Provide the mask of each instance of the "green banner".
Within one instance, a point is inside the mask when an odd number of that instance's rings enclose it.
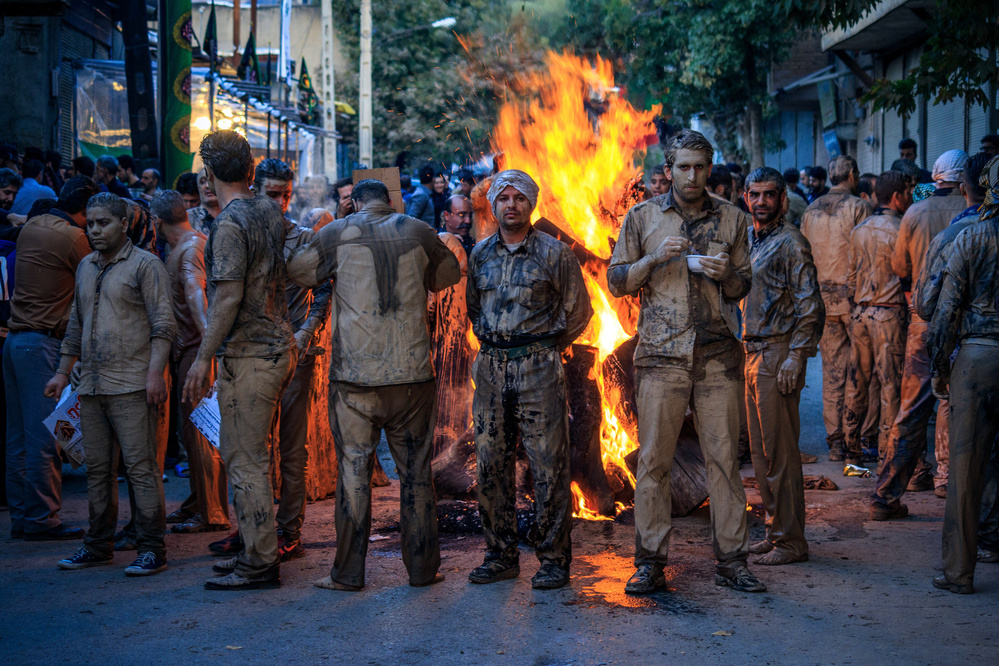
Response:
[[[164,98],[161,143],[163,152],[165,185],[172,188],[180,175],[191,170],[194,155],[190,143],[191,102],[192,27],[191,18],[191,0],[167,0],[165,15],[161,21],[160,38],[163,45],[163,61],[160,65],[160,75],[162,79],[161,91]]]

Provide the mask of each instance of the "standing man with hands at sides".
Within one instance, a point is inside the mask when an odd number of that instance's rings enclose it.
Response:
[[[671,521],[670,474],[680,429],[690,404],[705,460],[709,487],[717,584],[746,592],[763,592],[767,587],[749,572],[746,503],[737,457],[743,384],[740,373],[744,353],[736,336],[738,302],[750,291],[751,279],[747,216],[736,207],[705,194],[714,147],[698,131],[682,130],[666,147],[666,167],[671,173],[672,188],[666,195],[635,205],[626,216],[607,273],[608,286],[615,297],[640,293],[641,301],[635,357],[640,449],[635,496],[636,546],[635,563],[637,570],[624,589],[631,594],[649,593],[666,586],[663,570],[668,561]],[[686,253],[702,255],[697,271],[689,269]]]
[[[216,564],[212,570],[225,575],[207,580],[204,588],[212,590],[250,589],[279,586],[278,540],[274,526],[273,494],[269,477],[270,447],[281,397],[292,376],[297,356],[285,298],[286,270],[283,252],[286,227],[280,204],[264,196],[255,196],[249,187],[254,168],[250,145],[235,131],[222,130],[207,134],[199,147],[209,182],[223,210],[214,221],[205,254],[209,302],[208,325],[184,386],[183,400],[197,404],[208,391],[213,357],[218,361],[217,381],[220,416],[220,449],[233,493],[233,503],[243,547],[233,560]]]
[[[87,206],[87,231],[95,251],[79,264],[73,303],[59,367],[45,388],[45,397],[57,398],[66,386],[72,368],[79,358],[81,369],[77,390],[80,396],[80,414],[87,469],[90,526],[82,546],[73,555],[58,562],[60,569],[78,569],[109,564],[113,561],[113,536],[118,517],[117,468],[120,449],[134,496],[138,557],[124,572],[131,576],[153,575],[166,569],[164,492],[156,452],[157,407],[168,399],[164,374],[175,332],[167,270],[157,257],[132,245],[127,235],[128,218],[125,200],[109,192],[92,196]]]
[[[785,220],[782,211],[787,202],[786,185],[782,175],[773,168],[763,167],[748,174],[744,198],[752,216],[750,239],[753,276],[752,287],[742,304],[744,324],[743,344],[746,354],[746,397],[751,453],[758,486],[766,511],[767,539],[750,547],[750,552],[762,555],[753,562],[764,565],[781,565],[808,560],[808,546],[804,536],[805,510],[803,479],[798,441],[800,432],[799,405],[807,358],[815,355],[822,332],[825,312],[809,243],[793,224]]]
[[[494,175],[488,194],[500,231],[475,246],[468,263],[467,314],[481,346],[473,365],[475,392],[473,400],[479,504],[487,548],[484,563],[470,573],[469,582],[483,584],[519,576],[518,536],[515,509],[515,448],[519,437],[527,453],[533,479],[538,534],[536,554],[542,564],[531,582],[535,589],[557,589],[569,583],[572,508],[569,465],[568,408],[561,354],[585,329],[593,313],[579,263],[565,244],[534,228],[529,221],[538,200],[539,186],[528,174],[511,168]]]

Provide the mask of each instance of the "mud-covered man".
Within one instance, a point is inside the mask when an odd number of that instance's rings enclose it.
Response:
[[[117,466],[120,450],[132,494],[138,556],[124,571],[129,576],[153,575],[166,569],[164,492],[156,448],[157,406],[168,399],[164,374],[176,328],[171,306],[168,273],[159,258],[133,246],[127,236],[128,218],[124,200],[110,192],[93,195],[87,206],[87,232],[95,251],[81,262],[77,270],[76,288],[59,367],[44,389],[47,398],[59,397],[69,380],[69,374],[79,358],[81,368],[76,388],[80,396],[80,416],[87,470],[90,525],[82,547],[57,565],[66,570],[109,564],[113,561],[113,537],[118,518]]]
[[[477,245],[469,261],[467,296],[468,315],[481,346],[473,366],[475,393],[473,403],[477,464],[477,491],[487,550],[484,562],[468,575],[472,583],[491,583],[520,575],[516,515],[515,448],[519,439],[527,453],[534,485],[536,555],[542,563],[531,584],[536,589],[556,589],[568,583],[571,560],[570,536],[572,513],[569,464],[568,407],[561,353],[583,332],[593,313],[579,263],[566,245],[533,227],[530,217],[538,201],[539,186],[527,173],[510,169],[493,176],[488,196],[500,230]]]
[[[432,444],[436,390],[431,360],[427,312],[428,291],[436,292],[457,283],[461,275],[458,260],[427,223],[393,211],[385,184],[370,179],[357,182],[351,193],[355,213],[326,225],[312,242],[298,249],[288,262],[289,274],[297,282],[310,288],[334,280],[335,320],[330,367],[329,415],[338,464],[335,524],[338,544],[330,576],[315,582],[317,587],[345,591],[361,590],[365,583],[365,563],[371,520],[371,481],[374,453],[383,429],[398,471],[401,490],[400,498],[401,550],[411,586],[425,586],[442,581],[435,498],[431,474]]]
[[[976,561],[977,534],[984,476],[999,428],[999,269],[999,160],[997,156],[986,165],[979,183],[988,188],[978,223],[963,230],[952,245],[939,296],[929,327],[927,343],[933,376],[933,392],[941,399],[950,398],[950,474],[945,508],[942,545],[944,572],[932,581],[935,587],[958,593],[972,593]],[[949,360],[958,344],[959,348],[952,368]]]
[[[329,317],[333,286],[327,281],[312,289],[304,287],[292,280],[288,280],[285,292],[289,315],[298,351],[298,361],[291,380],[281,399],[278,439],[281,477],[280,500],[276,515],[278,528],[279,554],[282,561],[304,556],[301,533],[306,503],[305,477],[308,458],[307,444],[309,434],[311,394],[317,355],[322,351],[314,342],[315,333]],[[281,206],[287,230],[284,245],[284,255],[286,262],[295,251],[313,240],[318,232],[300,226],[287,217],[295,174],[286,163],[269,157],[258,164],[255,171],[254,188],[258,193],[274,200]]]
[[[268,473],[272,436],[282,395],[292,375],[297,358],[285,297],[286,271],[283,250],[286,228],[280,205],[267,197],[255,196],[249,187],[253,172],[253,159],[248,142],[235,131],[222,130],[206,135],[200,148],[211,190],[216,194],[222,212],[215,218],[206,249],[209,303],[208,326],[184,387],[184,399],[195,404],[207,393],[213,356],[218,358],[217,386],[220,415],[220,450],[232,489],[234,507],[243,548],[232,560],[215,565],[214,570],[225,575],[206,581],[205,589],[224,590],[269,587],[280,585],[277,535],[274,528],[273,494]]]
[[[848,284],[850,235],[855,227],[872,214],[872,209],[868,203],[856,196],[860,173],[855,160],[848,156],[838,156],[828,165],[834,188],[812,202],[803,214],[800,229],[813,247],[820,249],[814,257],[826,312],[826,319],[820,346],[822,369],[823,418],[825,423],[830,460],[839,461],[844,459],[846,452],[843,420],[846,380],[851,351],[849,328],[852,306]]]
[[[635,357],[640,446],[635,497],[636,545],[635,563],[637,570],[625,587],[627,593],[648,593],[665,586],[663,570],[668,560],[671,519],[670,475],[678,436],[690,404],[706,465],[712,508],[713,547],[717,561],[715,583],[746,592],[765,592],[766,586],[749,572],[746,503],[737,457],[743,384],[741,370],[744,354],[736,334],[738,330],[737,304],[750,291],[751,277],[747,215],[734,206],[708,196],[706,188],[714,148],[700,132],[683,130],[671,140],[664,152],[673,187],[667,194],[637,205],[626,216],[607,274],[610,291],[617,297],[639,293],[641,301]],[[694,255],[695,272],[690,269],[686,254]]]
[[[188,216],[192,226],[195,230],[207,236],[210,232],[213,221],[221,212],[221,208],[218,199],[211,188],[206,169],[202,168],[197,175],[197,184],[200,197],[200,205],[188,210]]]
[[[801,390],[805,385],[806,360],[816,353],[824,321],[824,307],[809,243],[793,224],[786,221],[781,209],[787,204],[786,185],[779,171],[763,166],[748,175],[744,197],[753,221],[750,238],[753,280],[750,292],[743,302],[746,398],[752,459],[758,486],[767,514],[767,539],[750,547],[750,552],[762,554],[754,563],[766,565],[781,565],[808,560],[808,546],[804,535],[805,515],[803,479],[798,441],[800,433],[799,403]]]
[[[229,529],[228,504],[228,488],[221,456],[189,419],[195,405],[181,400],[183,388],[207,327],[208,309],[204,255],[207,237],[191,227],[182,195],[168,189],[150,203],[150,212],[159,235],[163,238],[170,249],[166,264],[169,276],[172,306],[177,325],[177,332],[172,345],[171,356],[174,378],[174,407],[184,447],[188,454],[190,493],[179,509],[166,517],[169,522],[174,522],[170,530],[179,533],[199,533]]]
[[[884,204],[852,231],[848,257],[849,267],[848,284],[854,306],[850,326],[851,349],[850,371],[847,379],[843,418],[846,444],[846,460],[848,464],[860,465],[864,456],[881,460],[885,454],[890,430],[899,410],[907,318],[906,313],[906,299],[902,284],[892,268],[892,258],[902,216],[912,203],[912,189],[906,177],[898,171],[887,171],[879,175],[875,188],[878,200]],[[870,404],[870,384],[875,376],[880,386],[880,422],[878,451],[863,451],[862,440],[864,421],[869,411],[878,408]],[[872,513],[873,519],[881,519],[881,513]]]

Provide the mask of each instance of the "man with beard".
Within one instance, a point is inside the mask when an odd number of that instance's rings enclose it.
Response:
[[[537,540],[535,552],[542,565],[531,581],[535,589],[557,589],[569,583],[572,509],[569,466],[568,407],[561,354],[583,331],[593,314],[579,262],[565,244],[534,228],[530,221],[540,191],[536,182],[526,173],[511,168],[494,175],[488,194],[500,231],[479,243],[470,257],[467,293],[468,315],[481,346],[473,366],[475,393],[473,400],[477,465],[477,492],[487,551],[483,563],[468,575],[471,583],[488,584],[520,575],[516,513],[515,450],[519,438],[528,456],[533,482]]]
[[[746,393],[751,453],[758,486],[767,514],[767,535],[765,540],[750,547],[750,553],[762,553],[756,564],[779,565],[808,560],[808,547],[804,534],[805,508],[800,454],[798,444],[800,429],[799,406],[801,390],[804,386],[806,359],[816,354],[824,320],[824,309],[809,243],[794,226],[783,219],[782,209],[787,202],[783,177],[774,168],[762,167],[747,176],[745,199],[753,219],[750,237],[753,278],[751,290],[743,302]]]
[[[618,297],[640,293],[641,301],[635,357],[639,440],[640,446],[635,488],[636,570],[624,590],[634,594],[649,593],[665,586],[663,570],[668,561],[671,524],[670,475],[678,437],[690,404],[705,460],[710,495],[714,553],[717,562],[715,584],[746,592],[764,592],[767,587],[749,571],[746,502],[737,457],[743,384],[740,370],[745,356],[738,339],[738,302],[750,291],[751,279],[747,216],[735,206],[708,196],[706,189],[714,148],[699,132],[684,130],[671,139],[665,153],[672,184],[670,192],[634,206],[626,216],[606,276],[611,293]],[[687,253],[697,256],[688,262]]]

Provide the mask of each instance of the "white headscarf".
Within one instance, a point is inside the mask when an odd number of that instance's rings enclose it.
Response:
[[[527,173],[514,169],[510,169],[499,172],[493,178],[487,196],[495,214],[495,201],[503,190],[508,186],[512,186],[526,197],[530,201],[532,208],[536,207],[539,193],[539,186]]]
[[[956,149],[947,151],[940,155],[934,163],[932,177],[936,183],[947,183],[960,182],[963,178],[964,171],[969,158],[967,154],[961,150]]]

